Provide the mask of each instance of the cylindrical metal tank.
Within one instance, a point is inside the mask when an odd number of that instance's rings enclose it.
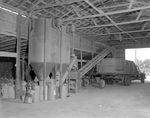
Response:
[[[45,66],[46,74],[46,79],[50,73],[50,72],[55,73],[56,69],[55,66],[57,66],[57,71],[59,71],[60,67],[60,61],[62,64],[62,73],[63,75],[68,66],[70,59],[70,41],[71,35],[66,33],[66,27],[64,26],[63,25],[60,31],[58,28],[53,28],[52,25],[52,20],[50,19],[34,19],[32,22],[30,34],[29,45],[29,62],[33,68],[39,80],[43,80],[44,68],[44,61],[46,64],[46,68]],[[62,40],[62,43],[59,41]],[[59,33],[62,32],[62,34]],[[45,45],[44,43],[45,41]],[[61,44],[61,46],[59,45]],[[44,48],[45,46],[45,50]],[[61,49],[59,48],[61,47]],[[61,56],[60,54],[61,52]]]
[[[44,59],[46,63],[46,79],[54,67],[56,62],[55,63],[57,53],[54,47],[55,47],[56,43],[53,42],[56,42],[58,40],[58,36],[56,34],[57,31],[59,35],[59,33],[55,28],[55,31],[51,31],[54,30],[51,26],[51,19],[34,19],[32,22],[30,35],[29,46],[29,59],[30,63],[33,68],[35,73],[39,80],[43,80],[44,64]],[[45,47],[44,46],[44,40],[45,42]],[[44,47],[45,49],[44,51]]]

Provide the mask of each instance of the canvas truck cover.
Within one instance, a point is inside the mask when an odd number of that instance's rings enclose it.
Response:
[[[107,59],[103,59],[97,66],[97,71],[98,73],[109,74],[133,74],[137,73],[137,69],[135,63],[132,61],[130,61],[118,58],[105,58]]]

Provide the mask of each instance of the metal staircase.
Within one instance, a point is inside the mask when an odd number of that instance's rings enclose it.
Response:
[[[111,52],[113,52],[111,51],[115,48],[113,47],[109,47],[105,49],[96,56],[82,67],[78,70],[79,76],[79,78],[81,78],[90,70],[95,66],[106,56]]]

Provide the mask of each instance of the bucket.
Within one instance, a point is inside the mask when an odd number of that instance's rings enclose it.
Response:
[[[59,80],[56,80],[56,87],[59,87]]]
[[[55,99],[59,99],[60,91],[58,87],[55,87],[54,96],[55,94]]]
[[[41,102],[43,99],[43,86],[40,85],[39,88],[39,96]]]
[[[55,89],[55,85],[53,84],[49,84],[48,87],[48,100],[54,100],[55,98],[55,92],[56,94]]]
[[[2,96],[2,89],[0,87],[0,99]]]
[[[15,93],[14,86],[8,86],[8,90],[7,88],[8,92],[7,90],[8,94],[8,98],[13,98],[14,100],[15,96]]]
[[[49,100],[47,99],[48,97],[48,88],[49,87],[45,86],[45,100]]]
[[[39,102],[40,99],[39,94],[40,96],[40,92],[39,89],[40,91],[39,86],[35,86],[35,90],[33,96],[33,103],[35,103]]]
[[[34,92],[33,90],[28,90],[25,96],[25,98],[24,102],[30,104],[31,104],[33,100],[33,96]]]
[[[26,92],[26,87],[27,83],[24,81],[22,83],[22,91],[21,100],[24,101]]]
[[[8,85],[6,83],[2,88],[2,98],[8,98]]]
[[[67,89],[68,87],[67,86],[69,85],[65,84],[61,86],[60,89],[60,98],[62,99],[67,97],[67,92],[68,94]]]
[[[96,77],[96,83],[100,83],[100,77]]]

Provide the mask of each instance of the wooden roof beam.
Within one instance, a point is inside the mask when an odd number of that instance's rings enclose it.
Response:
[[[143,22],[150,21],[150,19],[143,19],[145,20],[141,20],[135,21],[136,20],[131,21],[127,21],[119,23],[116,23],[116,25],[124,25],[134,23],[139,23]],[[76,28],[76,30],[82,29],[93,28],[98,28],[103,27],[114,26],[114,24],[105,24],[105,25],[91,26],[86,27]]]
[[[149,22],[145,22],[145,23],[142,28],[142,30],[144,30],[146,26],[148,23]]]
[[[88,34],[85,33],[81,35],[84,35],[93,36],[91,35],[96,36],[94,35],[99,36],[104,36],[117,34],[121,34],[134,33],[143,32],[150,31],[150,29],[145,29],[147,30],[143,30],[129,31],[117,32],[106,34],[95,34],[97,33],[93,34],[95,33],[91,34],[87,33]]]
[[[66,21],[75,20],[89,18],[98,17],[108,15],[113,15],[118,14],[131,12],[140,10],[149,9],[150,8],[150,4],[149,6],[140,7],[131,9],[123,10],[116,11],[112,12],[105,13],[93,15],[90,15],[76,18],[63,19],[62,21]]]
[[[45,9],[46,8],[58,6],[63,5],[70,4],[76,2],[80,2],[84,0],[67,0],[65,1],[60,3],[52,4],[50,3],[44,6],[39,7],[35,8],[32,8],[26,11],[38,10]]]
[[[92,3],[87,0],[84,0],[86,3],[90,5],[90,6],[101,14],[104,14],[105,17],[110,20],[113,25],[115,25],[116,29],[117,28],[122,32],[124,31],[118,26],[116,24],[113,20],[100,9],[96,8]],[[133,39],[136,43],[141,44],[135,40],[131,35],[127,33],[132,39],[132,41]],[[132,0],[133,2],[135,1],[133,0]],[[131,3],[130,2],[130,4],[131,4]],[[129,6],[130,6],[130,5],[129,4]]]
[[[11,6],[0,1],[0,7],[5,8],[12,11],[19,13],[19,12],[24,15],[26,15],[28,14],[24,11],[17,8]]]
[[[0,57],[17,57],[17,54],[16,53],[12,53],[8,52],[0,51]]]
[[[141,10],[138,15],[136,19],[137,22],[140,18],[143,12],[142,10]]]
[[[131,9],[133,5],[133,4],[135,1],[136,0],[131,0],[129,5],[128,9]]]

